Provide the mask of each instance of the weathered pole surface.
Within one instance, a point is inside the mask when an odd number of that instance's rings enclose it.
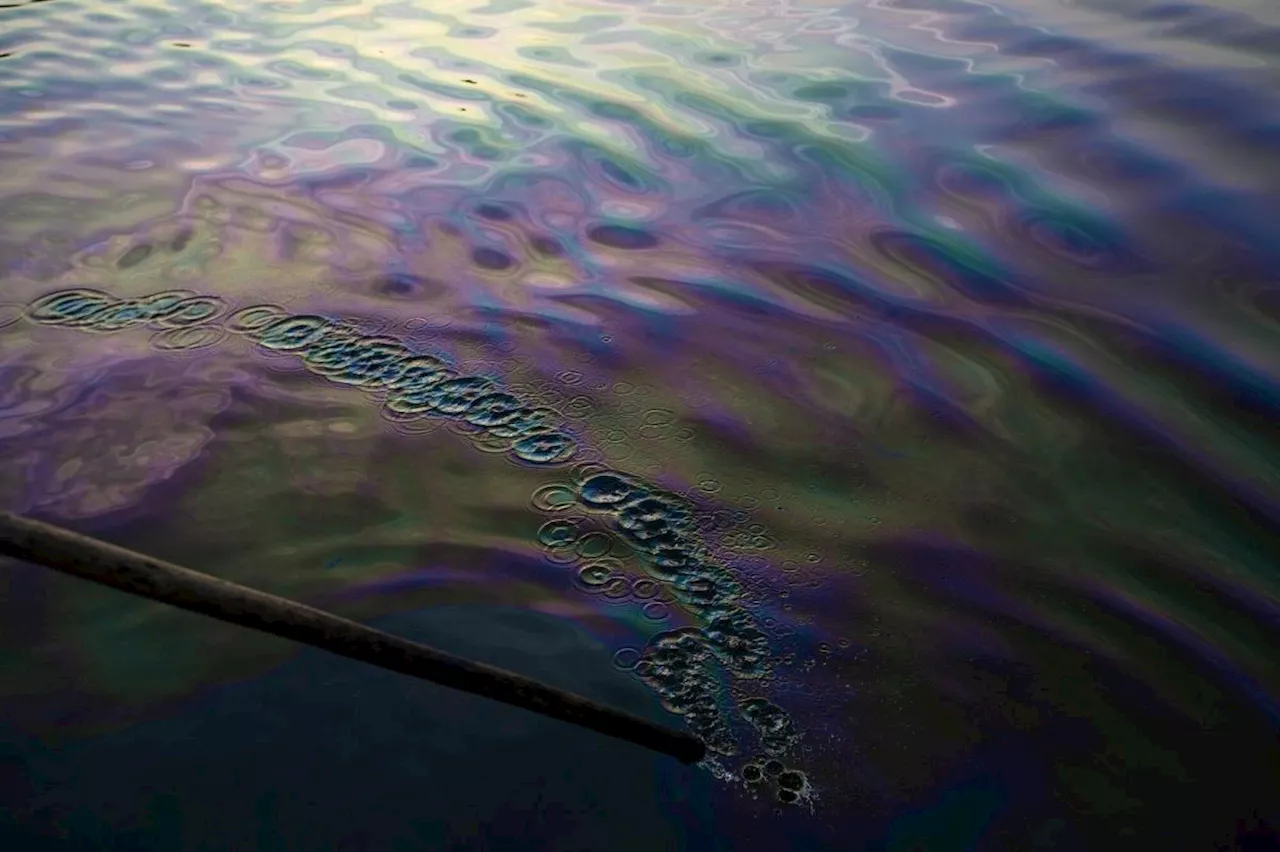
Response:
[[[386,669],[530,710],[667,754],[689,764],[705,757],[705,745],[698,738],[502,669],[460,658],[303,604],[156,559],[57,526],[0,511],[0,553],[142,597],[291,640]]]

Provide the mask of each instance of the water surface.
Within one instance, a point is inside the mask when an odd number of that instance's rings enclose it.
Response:
[[[18,564],[0,573],[4,846],[22,849],[1064,850],[1270,848],[1280,821],[1280,440],[1280,11],[1252,2],[652,2],[648,0],[219,3],[8,0],[0,19],[0,504],[156,555],[531,674],[698,733],[714,757],[690,769],[613,742]]]

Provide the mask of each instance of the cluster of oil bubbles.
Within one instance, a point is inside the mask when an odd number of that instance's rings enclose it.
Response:
[[[764,682],[772,673],[770,640],[743,603],[744,588],[729,568],[716,559],[700,539],[693,505],[682,496],[626,473],[590,463],[577,467],[573,481],[545,486],[534,495],[535,505],[547,511],[580,512],[611,530],[611,536],[596,530],[580,531],[590,524],[562,518],[544,524],[538,537],[553,562],[582,565],[577,570],[578,584],[606,596],[645,599],[644,614],[657,618],[668,600],[696,616],[699,626],[668,630],[655,635],[643,650],[624,649],[614,657],[618,665],[631,670],[659,694],[668,709],[682,716],[713,753],[727,758],[738,753],[737,738],[725,711],[727,680]],[[741,719],[752,729],[760,747],[772,759],[792,753],[800,736],[787,712],[766,699],[755,697],[744,700],[737,707]],[[623,561],[608,556],[616,539],[634,554],[644,573],[639,579],[626,576]],[[780,801],[798,801],[810,791],[802,773],[790,769],[787,778],[800,777],[803,782],[779,795]]]
[[[318,315],[290,315],[276,305],[252,305],[229,315],[222,300],[181,291],[169,291],[135,299],[119,299],[97,290],[75,289],[56,292],[36,300],[27,308],[26,317],[35,323],[109,333],[140,326],[158,331],[153,341],[159,348],[202,347],[219,341],[229,333],[245,336],[267,350],[298,356],[309,371],[337,384],[353,386],[383,395],[382,412],[387,419],[398,421],[435,417],[457,420],[481,432],[484,440],[503,442],[513,458],[526,463],[544,465],[561,463],[577,455],[577,441],[556,427],[559,416],[554,409],[529,406],[513,394],[503,391],[493,379],[480,375],[462,375],[439,356],[416,352],[394,337],[366,334],[351,322]],[[220,328],[207,325],[223,317]]]
[[[685,497],[624,472],[588,462],[575,468],[573,481],[542,486],[533,496],[533,506],[547,513],[567,513],[542,525],[537,537],[551,561],[576,567],[576,587],[610,600],[641,603],[643,614],[654,623],[666,620],[673,603],[692,615],[699,626],[657,632],[642,650],[622,649],[614,660],[654,689],[669,710],[682,716],[718,759],[739,755],[738,734],[731,720],[728,681],[764,683],[772,672],[769,639],[744,604],[744,586],[701,540],[694,505]],[[24,316],[33,323],[103,333],[142,328],[154,331],[153,343],[161,349],[201,348],[236,334],[267,350],[298,357],[309,371],[332,382],[380,394],[383,417],[395,422],[431,417],[452,420],[505,449],[513,459],[533,465],[561,465],[578,455],[578,442],[563,430],[561,413],[550,407],[530,406],[486,376],[460,374],[443,356],[414,351],[395,337],[366,333],[351,321],[314,314],[290,314],[275,305],[252,305],[232,312],[223,300],[176,289],[126,300],[92,289],[68,289],[45,295],[27,306]],[[799,734],[787,713],[765,698],[753,697],[738,702],[737,713],[773,766],[799,746]],[[808,782],[797,769],[778,770],[778,801],[795,803],[810,794]],[[628,577],[623,560],[609,555],[619,541],[642,568],[643,577]],[[759,766],[748,762],[740,773],[751,784]],[[610,531],[585,529],[594,524]]]
[[[762,762],[745,763],[740,772],[741,779],[751,787],[771,787],[777,801],[783,804],[796,804],[811,795],[808,779],[800,770],[787,768],[780,760],[771,758]]]

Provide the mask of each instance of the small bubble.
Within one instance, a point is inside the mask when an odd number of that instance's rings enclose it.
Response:
[[[567,370],[558,374],[556,378],[563,384],[572,386],[580,384],[585,379],[584,374],[579,371],[573,370]]]
[[[211,347],[220,343],[227,338],[227,332],[222,328],[202,326],[198,327],[169,329],[158,333],[151,338],[151,345],[158,349],[166,351],[190,351]]]
[[[331,324],[330,320],[324,317],[312,315],[300,315],[285,318],[267,327],[262,331],[258,341],[261,346],[272,350],[288,352],[301,350],[320,339]]]
[[[514,443],[512,451],[521,460],[535,464],[557,464],[570,460],[577,452],[577,445],[571,438],[560,433],[549,432],[545,434],[533,435],[519,440]]]
[[[660,602],[651,602],[642,608],[642,614],[647,618],[654,621],[661,621],[666,619],[669,614],[669,608],[664,604]]]
[[[646,600],[654,597],[660,592],[660,586],[656,581],[649,579],[639,579],[633,582],[632,587],[633,594],[637,599]]]
[[[228,317],[223,326],[230,332],[243,334],[257,331],[280,321],[287,313],[282,307],[271,305],[255,305],[240,310]]]
[[[574,466],[572,470],[572,476],[573,480],[580,484],[599,473],[607,472],[611,469],[608,466],[598,462],[590,461],[592,462],[583,462]]]
[[[743,780],[750,784],[759,783],[764,777],[764,773],[760,766],[756,764],[746,764],[741,768],[740,773]]]
[[[559,544],[548,548],[544,555],[547,561],[560,566],[567,566],[575,564],[582,560],[572,542],[569,543]]]
[[[582,567],[577,573],[577,580],[590,591],[599,591],[608,581],[614,577],[612,570],[606,563],[596,562]]]
[[[607,534],[596,530],[581,537],[578,541],[576,547],[577,553],[584,558],[594,559],[607,555],[612,545],[612,538]]]
[[[48,294],[33,301],[26,309],[26,317],[31,321],[39,324],[50,325],[66,324],[78,326],[93,322],[94,316],[118,302],[114,297],[100,291],[76,289]]]
[[[578,536],[576,524],[566,520],[554,520],[544,524],[538,529],[537,537],[544,546],[553,547],[566,545],[575,541]]]
[[[622,600],[630,597],[631,593],[631,583],[624,577],[618,577],[614,576],[608,580],[602,590],[604,597],[613,600]]]
[[[591,508],[607,508],[619,505],[637,491],[636,485],[621,477],[610,473],[600,473],[583,482],[580,491],[582,503]]]
[[[564,410],[566,417],[581,419],[591,416],[595,410],[595,403],[591,398],[584,395],[579,395],[570,399],[565,403]]]
[[[806,785],[806,779],[804,774],[798,770],[788,770],[781,773],[777,778],[777,782],[780,789],[788,791],[798,792],[804,789]]]
[[[616,651],[613,657],[614,665],[622,669],[632,669],[639,662],[641,655],[637,649],[629,647],[625,647]]]
[[[634,384],[625,381],[623,382],[618,382],[613,385],[613,392],[621,396],[632,394],[636,388]]]
[[[642,419],[643,425],[654,426],[662,426],[669,425],[674,422],[675,418],[674,412],[667,409],[654,408],[645,412]]]

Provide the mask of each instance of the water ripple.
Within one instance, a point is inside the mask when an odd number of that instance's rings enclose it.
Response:
[[[0,4],[0,491],[7,506],[74,521],[251,583],[372,615],[446,601],[495,601],[583,620],[624,669],[709,742],[727,811],[747,816],[797,804],[750,825],[734,848],[1107,848],[1117,836],[1147,848],[1209,848],[1276,819],[1265,790],[1279,715],[1280,592],[1270,555],[1280,548],[1280,290],[1277,15],[1262,2],[753,2],[400,2],[12,1]],[[120,625],[151,624],[153,645],[179,627],[123,605],[55,639],[12,600],[0,606],[15,632],[15,723],[38,730],[117,724],[266,659],[211,642],[208,662],[176,652],[163,681],[125,677],[143,642]],[[87,672],[72,692],[56,673]]]

